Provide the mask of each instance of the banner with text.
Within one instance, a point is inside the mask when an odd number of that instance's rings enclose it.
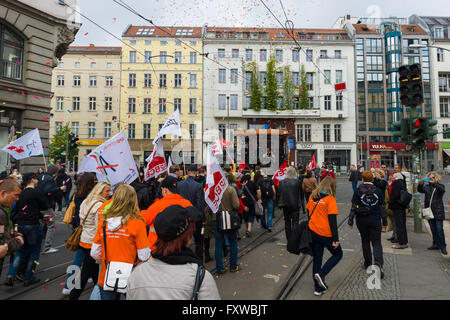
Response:
[[[42,143],[40,138],[38,129],[36,128],[12,142],[8,145],[1,149],[11,155],[14,159],[19,160],[27,158],[34,156],[42,155],[43,153]]]

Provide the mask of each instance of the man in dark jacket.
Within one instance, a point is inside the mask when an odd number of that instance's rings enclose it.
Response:
[[[59,193],[66,191],[67,187],[65,185],[58,187],[55,180],[55,177],[58,171],[58,167],[55,165],[50,165],[47,170],[47,172],[39,176],[38,175],[39,180],[37,188],[45,195],[48,203],[49,210],[43,214],[50,214],[54,212],[55,206],[55,196]],[[55,220],[48,221],[44,228],[44,233],[46,233],[46,238],[44,246],[44,254],[50,253],[54,253],[58,251],[58,249],[52,247],[55,230]]]
[[[202,216],[201,221],[196,221],[196,228],[194,236],[194,239],[196,247],[195,251],[199,258],[203,258],[203,251],[204,241],[202,233],[202,229],[204,226],[205,219],[204,212],[205,207],[204,192],[203,188],[201,184],[195,181],[195,178],[197,174],[197,165],[190,165],[188,169],[188,176],[185,180],[178,182],[177,187],[178,192],[181,196],[187,200],[189,200],[196,209],[201,212]]]
[[[362,175],[363,183],[357,189],[352,198],[352,206],[348,221],[350,228],[352,228],[355,215],[356,217],[356,224],[361,236],[364,261],[364,267],[367,268],[372,265],[372,253],[371,246],[372,244],[375,263],[380,269],[382,279],[384,275],[382,269],[384,261],[383,258],[383,250],[381,240],[382,225],[387,227],[387,215],[385,209],[385,204],[384,193],[372,183],[374,179],[373,175],[371,171],[364,171]]]
[[[350,168],[350,175],[349,180],[352,184],[352,187],[355,194],[357,191],[357,185],[359,178],[359,172],[354,165],[351,165]]]
[[[398,245],[393,246],[394,249],[403,249],[408,248],[408,241],[406,225],[406,207],[399,202],[401,198],[401,193],[408,190],[405,182],[403,173],[397,172],[393,174],[395,180],[392,185],[392,190],[390,195],[389,204],[389,209],[393,210],[395,222]]]
[[[21,234],[18,234],[14,237],[11,236],[12,227],[12,223],[10,219],[10,212],[14,202],[18,201],[21,190],[19,184],[15,178],[11,177],[8,177],[3,180],[0,180],[0,245],[7,245],[7,255],[11,255],[18,251],[24,243],[24,241]],[[0,276],[3,269],[4,257],[0,257]]]
[[[421,179],[418,188],[418,192],[425,194],[424,208],[431,208],[434,218],[428,220],[432,234],[433,240],[433,245],[427,249],[431,250],[438,250],[440,249],[443,255],[447,255],[447,254],[443,224],[443,220],[445,219],[445,213],[443,201],[443,196],[445,192],[445,186],[440,183],[440,175],[434,172],[427,174],[427,183],[425,183],[424,179]]]
[[[296,171],[294,167],[289,167],[286,172],[286,178],[280,182],[279,187],[280,200],[279,201],[279,207],[284,209],[283,210],[285,222],[285,227],[286,239],[289,239],[291,233],[295,228],[298,224],[299,220],[299,213],[301,205],[301,200],[300,193],[301,187],[300,182],[297,177]]]

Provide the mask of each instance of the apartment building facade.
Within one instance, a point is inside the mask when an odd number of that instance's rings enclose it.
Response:
[[[314,153],[319,163],[326,162],[334,164],[338,171],[347,171],[350,164],[356,163],[356,155],[354,93],[354,47],[345,30],[327,29],[295,29],[294,34],[302,48],[298,50],[295,43],[283,29],[272,28],[213,28],[207,27],[204,34],[204,52],[209,54],[210,59],[204,60],[204,126],[203,145],[214,143],[217,137],[232,141],[238,136],[259,133],[275,132],[281,136],[279,152],[284,154],[280,161],[287,160],[293,165],[307,165]],[[266,108],[263,97],[261,106],[256,109],[251,108],[251,84],[253,75],[252,68],[256,67],[256,75],[261,86],[262,94],[267,83],[267,65],[272,55],[276,61],[276,74],[278,90],[277,110],[270,110]],[[300,107],[298,96],[302,66],[307,76],[309,102],[305,109]],[[294,88],[294,96],[292,102],[287,105],[283,101],[284,90],[283,85],[285,77],[290,79]],[[344,90],[336,90],[335,84],[344,84]],[[255,152],[247,147],[248,152]]]
[[[52,90],[54,94],[51,104],[50,137],[54,135],[60,127],[68,124],[75,136],[79,138],[79,152],[71,167],[77,170],[84,156],[120,131],[119,117],[120,99],[121,47],[97,47],[92,44],[88,46],[71,46],[55,68],[52,78]]]
[[[141,166],[145,166],[145,160],[153,149],[152,140],[176,108],[180,111],[180,118],[183,132],[182,139],[186,140],[183,148],[179,151],[177,160],[173,159],[174,163],[182,161],[186,163],[193,162],[199,163],[201,159],[201,142],[203,127],[202,123],[203,101],[203,58],[202,27],[160,27],[134,26],[130,25],[126,29],[122,37],[124,43],[122,47],[120,122],[121,129],[125,129],[136,162]],[[180,139],[168,135],[163,140],[163,146],[167,155],[174,147],[180,143]]]

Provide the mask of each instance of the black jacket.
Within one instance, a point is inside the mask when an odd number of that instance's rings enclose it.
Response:
[[[190,201],[194,207],[198,209],[199,211],[203,213],[205,208],[204,191],[201,184],[195,181],[195,177],[189,176],[184,181],[178,182],[177,187],[178,193],[184,198]]]
[[[357,170],[351,170],[349,180],[351,182],[357,182],[359,180],[359,176],[360,172]]]
[[[384,195],[386,190],[388,186],[388,182],[385,180],[376,178],[373,180],[373,184],[382,191],[383,195]]]
[[[437,220],[445,220],[445,213],[443,201],[443,197],[445,192],[445,185],[438,183],[431,183],[427,185],[421,184],[418,185],[418,192],[425,194],[425,200],[424,207],[427,208],[430,206],[430,200],[434,189],[435,189],[431,205],[431,209],[433,213],[434,218]]]
[[[400,196],[401,190],[407,190],[406,182],[403,178],[399,180],[395,180],[392,185],[392,190],[390,195],[389,204],[389,209],[406,209],[406,208],[397,202],[400,200]]]
[[[381,218],[383,226],[387,226],[387,214],[385,208],[385,193],[373,184],[371,183],[363,183],[357,187],[358,192],[353,193],[352,201],[352,205],[349,216],[348,221],[348,225],[353,225],[353,221],[356,214],[357,219],[372,219],[380,221]],[[378,206],[372,209],[371,213],[366,216],[358,216],[356,213],[356,207],[357,205],[361,206],[365,205],[361,201],[361,196],[370,194],[376,194],[378,197]]]
[[[57,186],[54,177],[47,173],[44,173],[38,177],[39,181],[37,187],[47,199],[48,203],[49,203],[49,207],[53,207],[55,199],[55,196],[60,192],[62,192],[58,186]]]
[[[279,187],[279,192],[280,196],[279,203],[279,207],[283,207],[300,208],[301,204],[301,196],[302,188],[299,179],[290,179],[286,178],[280,182]]]
[[[20,225],[39,225],[39,220],[43,219],[43,215],[41,211],[47,210],[48,206],[46,199],[38,189],[30,188],[25,188],[21,193],[18,201],[15,207],[16,214],[15,212],[13,219],[13,223]]]

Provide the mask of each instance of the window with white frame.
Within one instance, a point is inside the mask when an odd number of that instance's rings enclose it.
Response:
[[[64,105],[64,97],[57,97],[56,102],[57,100],[56,107],[56,111],[63,111]]]
[[[265,49],[260,49],[260,61],[263,62],[267,61],[267,50]]]
[[[294,86],[299,86],[299,72],[292,72],[292,82]]]
[[[299,60],[299,50],[295,49],[293,49],[292,52],[292,61],[294,62],[298,62]]]
[[[308,103],[309,108],[314,108],[314,97],[310,96],[309,98],[308,96],[309,105]]]
[[[165,74],[160,74],[159,77],[159,87],[162,88],[166,88],[167,86],[167,75]]]
[[[313,60],[313,50],[309,49],[307,49],[306,52],[306,61],[308,62],[312,62]]]
[[[95,122],[88,122],[88,138],[94,138],[95,136],[95,130],[96,132],[95,126]]]
[[[189,76],[190,84],[190,88],[197,88],[197,74],[190,73]]]
[[[136,129],[136,125],[133,123],[129,123],[128,126],[128,139],[135,139]]]
[[[303,124],[297,124],[296,127],[296,141],[300,142],[304,142],[304,129]]]
[[[440,97],[440,117],[443,118],[450,118],[449,106],[450,98],[446,97]]]
[[[174,54],[174,62],[177,64],[181,64],[182,62],[182,52],[178,51],[177,50]]]
[[[151,137],[151,124],[149,124],[145,123],[144,125],[143,123],[143,139],[150,139]]]
[[[165,51],[160,51],[160,62],[161,64],[166,63],[167,63],[167,52]]]
[[[253,50],[251,49],[246,49],[246,61],[252,61],[253,57]]]
[[[190,64],[197,64],[197,52],[190,52]]]
[[[111,138],[112,130],[111,122],[105,122],[104,125],[104,138]]]
[[[105,111],[112,111],[112,97],[105,97]]]
[[[219,50],[218,48],[218,57],[220,58],[224,58],[225,56],[225,49],[220,48]]]
[[[339,84],[343,82],[343,71],[341,70],[337,70],[335,71],[336,73],[336,84]]]
[[[331,140],[330,127],[332,126],[329,124],[324,124],[323,127],[323,136],[324,142],[330,142]]]
[[[75,87],[79,87],[81,84],[81,76],[77,75],[74,75],[73,78],[73,82],[74,80],[73,84]]]
[[[159,104],[158,102],[159,109],[159,113],[165,113],[167,112],[166,105],[166,98],[159,98]]]
[[[230,74],[230,83],[235,84],[239,83],[238,82],[238,69],[231,69]]]
[[[218,83],[223,84],[227,83],[226,82],[226,69],[219,69],[218,72],[219,72],[218,75]]]
[[[137,51],[130,51],[129,54],[129,62],[132,63],[136,63],[136,57],[137,59],[136,52]]]
[[[331,84],[331,70],[324,70],[324,84]]]
[[[189,131],[190,139],[195,139],[196,137],[196,124],[189,124]]]
[[[79,111],[80,109],[80,97],[73,97],[72,111]]]
[[[151,98],[144,98],[143,112],[147,114],[150,114],[151,112]]]
[[[128,98],[128,113],[136,113],[136,98],[132,97],[133,98]]]
[[[331,95],[325,95],[324,98],[324,109],[327,110],[331,110]]]
[[[64,75],[58,75],[57,78],[57,86],[64,86]]]
[[[218,97],[218,106],[219,110],[226,110],[226,95],[224,94],[219,94]]]
[[[237,110],[238,108],[238,95],[236,94],[231,94],[230,97],[230,109],[233,110]]]
[[[440,62],[444,62],[444,50],[441,48],[437,48],[437,61]]]
[[[145,51],[144,54],[145,63],[149,63],[153,62],[151,60],[152,52],[150,51]]]
[[[136,74],[129,74],[129,82],[128,86],[133,88],[136,87]]]
[[[95,76],[90,76],[89,79],[89,86],[92,87],[96,87],[97,85],[97,77]]]
[[[343,96],[341,95],[336,95],[336,110],[338,111],[342,111],[343,109]]]
[[[276,61],[279,62],[283,62],[283,50],[281,49],[276,49],[275,53]]]
[[[145,73],[144,76],[144,82],[143,84],[144,88],[150,88],[152,84],[152,75],[149,73]]]
[[[341,125],[339,124],[335,124],[334,126],[335,142],[341,142],[342,134],[341,129]]]
[[[89,111],[95,111],[96,109],[96,97],[89,97]]]
[[[113,85],[113,77],[111,76],[106,76],[105,79],[105,86],[108,87],[112,87]]]
[[[239,49],[232,49],[232,58],[239,58]]]
[[[96,68],[96,62],[91,62],[91,68]]]
[[[196,114],[197,112],[197,99],[195,98],[189,98],[189,113],[192,114]]]
[[[174,74],[174,87],[177,88],[181,88],[182,84],[181,80],[182,76],[181,74]]]
[[[179,110],[180,114],[182,112],[181,108],[182,106],[182,102],[181,98],[174,98],[174,111]]]
[[[80,136],[79,135],[79,122],[72,122],[71,125],[71,131],[74,135],[76,137]]]

